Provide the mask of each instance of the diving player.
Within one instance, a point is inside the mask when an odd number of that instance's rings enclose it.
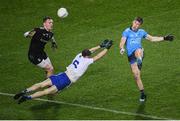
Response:
[[[19,99],[18,101],[18,105],[19,104],[27,100],[29,100],[40,97],[46,95],[50,94],[54,94],[59,91],[65,88],[66,87],[70,86],[70,84],[75,83],[86,71],[89,66],[90,65],[104,56],[113,44],[112,40],[104,40],[101,44],[97,46],[90,49],[86,49],[84,50],[75,57],[70,65],[67,67],[65,72],[59,73],[60,74],[50,76],[49,78],[42,82],[35,84],[28,88],[15,95],[14,98],[15,100]],[[94,57],[90,57],[92,53],[101,48],[105,48],[95,56]],[[30,95],[26,95],[29,93],[33,91],[35,91],[44,87],[48,87],[47,88],[41,91],[38,91]]]

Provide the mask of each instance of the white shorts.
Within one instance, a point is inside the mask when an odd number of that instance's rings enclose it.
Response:
[[[49,70],[53,70],[53,67],[51,62],[48,56],[47,59],[44,60],[44,59],[38,64],[36,65],[39,67],[49,69]]]

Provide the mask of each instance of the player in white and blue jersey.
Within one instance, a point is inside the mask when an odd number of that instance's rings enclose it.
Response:
[[[144,49],[143,49],[141,44],[143,39],[145,39],[149,40],[153,42],[166,41],[173,41],[174,37],[173,35],[169,35],[162,37],[158,37],[149,35],[145,30],[141,29],[140,28],[140,27],[143,23],[143,19],[140,17],[136,17],[133,21],[131,27],[127,28],[123,31],[122,36],[119,47],[120,49],[120,54],[124,54],[125,51],[124,46],[125,45],[126,47],[128,59],[131,66],[131,69],[141,94],[140,96],[140,100],[141,102],[145,101],[146,97],[145,93],[144,92],[144,87],[140,76],[140,72],[142,67],[143,53]]]
[[[97,46],[90,49],[86,49],[84,50],[75,57],[70,65],[67,67],[65,72],[50,76],[49,78],[42,82],[35,84],[28,88],[24,90],[19,93],[17,93],[14,97],[15,100],[18,100],[18,104],[19,104],[27,100],[28,100],[40,97],[46,95],[53,94],[64,89],[66,87],[70,86],[70,84],[74,83],[85,73],[89,66],[90,65],[101,58],[105,55],[112,45],[112,40],[104,40],[101,44]],[[100,49],[101,48],[105,48],[95,56],[94,57],[90,57],[92,53],[96,52],[95,51]],[[37,90],[46,87],[48,87],[47,88],[41,91],[38,91],[32,94],[28,95],[30,93]]]

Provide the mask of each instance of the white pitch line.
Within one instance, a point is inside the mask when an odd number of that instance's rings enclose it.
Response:
[[[72,106],[79,107],[83,108],[96,110],[108,112],[117,114],[121,114],[133,116],[139,116],[147,118],[155,119],[159,119],[170,120],[169,118],[160,117],[149,115],[141,114],[137,113],[127,112],[116,110],[104,108],[96,107],[86,105],[71,103],[59,101],[51,100],[44,99],[38,98],[33,100],[36,100],[45,102],[49,102],[58,104],[62,104]],[[15,95],[13,94],[0,92],[0,95],[8,96],[12,96],[11,97]]]

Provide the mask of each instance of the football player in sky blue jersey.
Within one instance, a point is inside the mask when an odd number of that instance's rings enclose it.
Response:
[[[140,75],[140,73],[142,65],[143,55],[143,51],[144,51],[141,44],[142,43],[142,39],[146,39],[152,41],[150,42],[168,41],[173,41],[174,37],[173,35],[169,35],[162,37],[153,36],[148,34],[145,30],[141,29],[140,28],[140,27],[143,23],[143,19],[140,17],[136,17],[133,21],[131,27],[127,28],[123,31],[122,36],[119,47],[120,49],[120,54],[123,55],[125,51],[124,46],[126,45],[127,54],[128,58],[131,68],[133,74],[136,81],[136,82],[141,94],[140,97],[140,101],[142,102],[146,100],[146,96],[144,92],[144,88]]]

